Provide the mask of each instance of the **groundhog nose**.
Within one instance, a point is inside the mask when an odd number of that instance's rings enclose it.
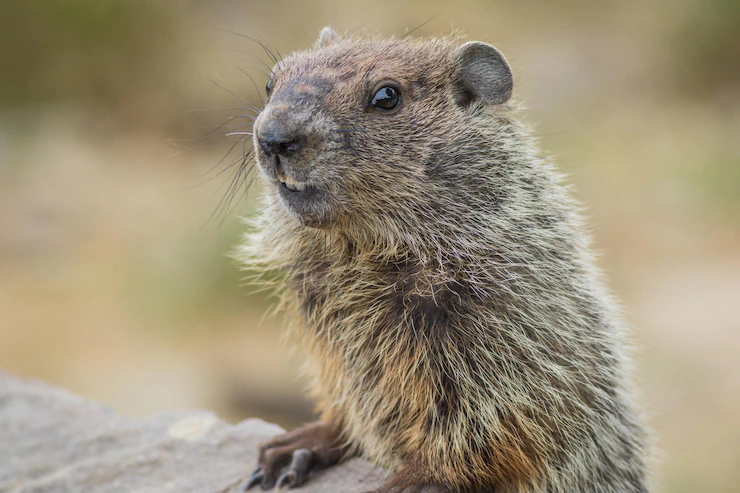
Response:
[[[259,145],[266,154],[273,156],[287,157],[297,154],[304,146],[306,141],[305,136],[293,134],[274,132],[267,132],[258,134]]]

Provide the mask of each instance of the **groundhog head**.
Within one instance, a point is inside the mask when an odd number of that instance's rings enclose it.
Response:
[[[401,236],[412,227],[418,239],[418,221],[453,212],[458,207],[469,209],[477,202],[490,201],[496,186],[488,183],[482,166],[490,166],[491,146],[490,125],[480,125],[480,119],[495,118],[496,109],[508,101],[512,91],[512,74],[503,56],[493,46],[478,42],[464,42],[457,36],[418,40],[412,38],[390,39],[345,37],[326,27],[312,49],[293,53],[275,65],[266,88],[268,101],[254,123],[253,139],[259,166],[268,183],[267,189],[304,228],[338,228],[352,235],[381,234]]]

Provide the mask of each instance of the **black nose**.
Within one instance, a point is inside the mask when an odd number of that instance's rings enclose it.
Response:
[[[268,133],[259,135],[259,143],[264,152],[269,155],[276,156],[286,157],[297,154],[301,150],[305,144],[305,139],[302,135],[287,134]]]

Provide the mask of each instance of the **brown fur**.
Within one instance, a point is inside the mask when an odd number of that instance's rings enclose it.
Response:
[[[267,180],[266,207],[239,255],[251,267],[280,272],[281,308],[290,314],[310,356],[314,395],[323,421],[339,429],[350,449],[398,473],[385,487],[430,484],[428,491],[565,492],[647,492],[646,441],[630,388],[623,338],[624,326],[595,266],[578,209],[550,162],[541,157],[527,127],[517,121],[506,80],[467,61],[488,61],[494,72],[504,67],[489,46],[465,51],[458,36],[424,39],[352,38],[325,31],[313,49],[295,53],[275,65],[270,100],[254,124],[258,161]],[[278,161],[285,168],[275,175],[273,159],[259,150],[261,137],[274,128],[299,134],[305,145],[298,154]],[[371,90],[387,78],[401,87],[402,105],[396,113],[383,114],[367,109]],[[315,188],[313,199],[292,204],[293,196],[279,188],[281,171]],[[480,93],[479,87],[490,87],[495,94]]]

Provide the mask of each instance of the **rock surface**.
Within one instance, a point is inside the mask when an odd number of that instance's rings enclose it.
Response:
[[[0,372],[0,493],[168,493],[234,493],[240,490],[239,485],[256,463],[257,443],[283,431],[280,427],[251,418],[235,425],[224,422],[211,413],[200,411],[162,413],[147,419],[125,417],[102,405],[40,382],[21,380]],[[339,466],[312,474],[309,482],[296,492],[306,493],[323,492],[357,493],[372,490],[382,482],[383,471],[359,459],[350,459]]]

